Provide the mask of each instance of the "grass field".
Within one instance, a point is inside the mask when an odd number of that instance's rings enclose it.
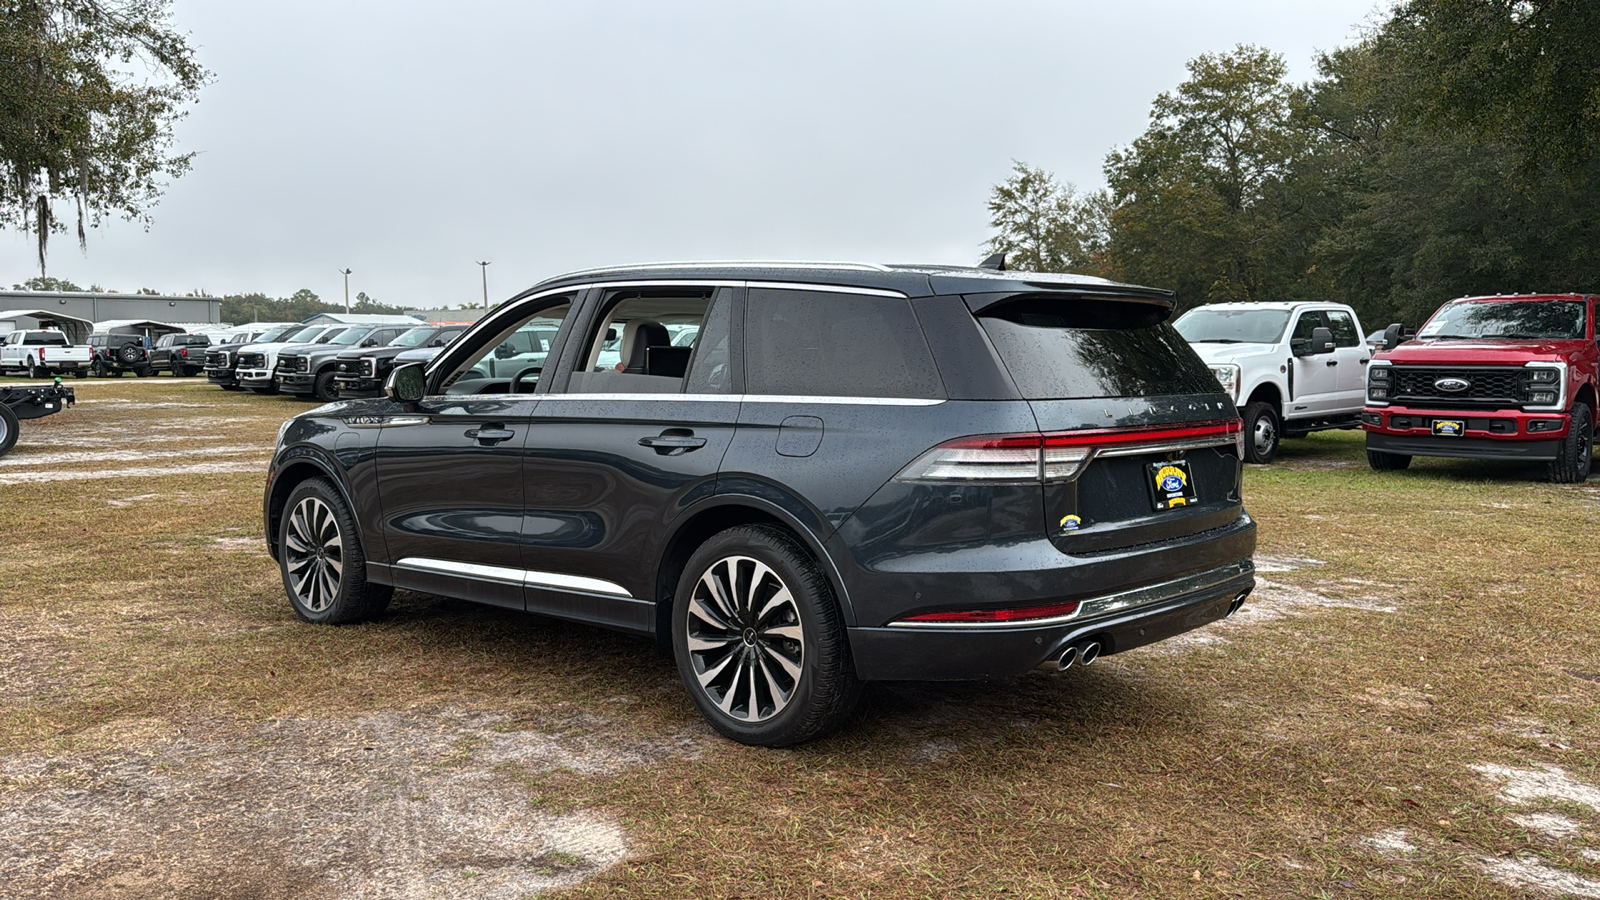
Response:
[[[1600,484],[1545,485],[1538,469],[1421,459],[1406,473],[1369,472],[1358,432],[1335,432],[1287,443],[1279,463],[1246,471],[1246,503],[1260,524],[1261,587],[1238,616],[1175,641],[1106,658],[1085,669],[997,684],[875,684],[844,731],[792,751],[751,750],[715,737],[700,721],[662,651],[625,636],[404,592],[379,623],[320,629],[294,619],[260,538],[261,479],[277,424],[306,404],[168,378],[77,382],[78,408],[23,425],[19,447],[0,462],[0,876],[8,897],[520,897],[546,890],[577,897],[1600,897],[1600,603],[1595,602]]]

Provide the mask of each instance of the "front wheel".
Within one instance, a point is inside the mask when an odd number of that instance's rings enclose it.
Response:
[[[827,578],[807,550],[785,531],[771,526],[741,526],[716,534],[692,555],[678,584],[673,603],[671,632],[680,675],[697,708],[716,730],[740,743],[771,747],[795,745],[836,728],[851,713],[860,693],[838,604]]]
[[[393,587],[368,583],[364,552],[353,516],[331,481],[315,477],[297,486],[288,497],[279,527],[279,553],[281,578],[293,609],[302,620],[317,624],[342,624],[365,620],[379,614],[388,604]]]
[[[313,395],[316,400],[324,403],[333,402],[337,397],[334,381],[336,373],[331,369],[316,375],[313,386]]]
[[[1257,400],[1247,405],[1244,411],[1243,424],[1245,443],[1245,461],[1260,464],[1270,463],[1275,457],[1279,446],[1280,432],[1279,416],[1271,403]]]
[[[1571,412],[1567,434],[1558,443],[1556,459],[1548,463],[1547,473],[1549,481],[1559,483],[1573,483],[1586,481],[1591,468],[1593,448],[1593,416],[1587,405],[1577,403]]]
[[[1368,450],[1367,455],[1370,468],[1375,471],[1397,471],[1407,469],[1413,460],[1412,454],[1398,454]]]

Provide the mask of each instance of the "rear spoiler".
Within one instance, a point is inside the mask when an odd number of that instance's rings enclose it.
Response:
[[[1065,286],[1047,284],[1031,285],[1042,289],[1035,291],[1012,291],[962,295],[966,305],[975,315],[1004,316],[1008,308],[1025,309],[1030,312],[1083,320],[1077,327],[1097,328],[1118,327],[1149,327],[1166,321],[1175,309],[1175,296],[1172,292],[1142,287],[1117,285]]]

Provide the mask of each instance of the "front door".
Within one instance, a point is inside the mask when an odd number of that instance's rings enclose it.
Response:
[[[1285,405],[1285,419],[1313,417],[1327,413],[1338,404],[1338,361],[1336,352],[1291,357],[1292,375],[1291,398]],[[1314,328],[1327,327],[1323,313],[1319,311],[1306,311],[1301,313],[1293,326],[1290,346],[1299,341],[1309,342]]]

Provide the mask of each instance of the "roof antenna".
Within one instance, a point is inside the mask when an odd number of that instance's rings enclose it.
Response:
[[[1006,255],[1003,251],[989,256],[979,263],[978,268],[999,271],[1006,271],[1005,260]]]

